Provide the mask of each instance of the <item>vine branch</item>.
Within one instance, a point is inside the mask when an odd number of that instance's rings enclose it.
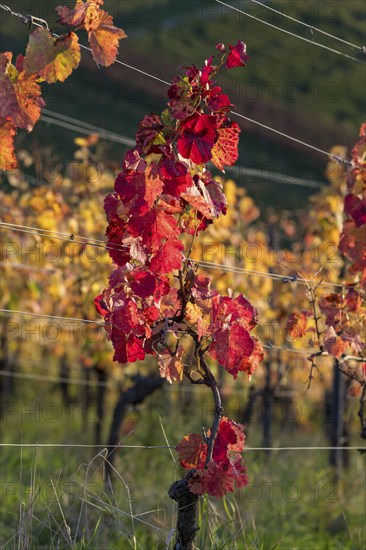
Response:
[[[215,409],[214,420],[210,432],[210,436],[206,440],[208,446],[208,450],[205,465],[206,468],[212,459],[213,448],[214,444],[217,434],[221,417],[223,413],[223,410],[221,396],[217,384],[216,380],[210,369],[207,364],[202,350],[200,350],[198,354],[199,356],[200,364],[205,374],[205,380],[206,384],[210,387],[213,394],[215,405]]]

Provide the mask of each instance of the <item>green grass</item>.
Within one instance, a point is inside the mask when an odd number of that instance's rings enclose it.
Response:
[[[0,541],[3,548],[52,548],[67,549],[98,548],[119,549],[138,548],[165,549],[167,540],[175,525],[175,506],[167,494],[170,484],[183,474],[167,449],[120,449],[115,462],[116,472],[113,490],[105,486],[103,478],[104,456],[101,450],[73,448],[3,448],[1,455],[2,486]],[[336,484],[328,464],[326,451],[292,451],[274,452],[270,458],[256,451],[245,454],[251,484],[222,501],[212,498],[202,498],[200,502],[200,529],[197,535],[197,548],[238,550],[257,549],[306,550],[362,549],[365,535],[365,507],[364,496],[365,476],[364,459],[356,451],[351,452],[351,465]],[[63,408],[56,393],[43,400],[39,387],[21,383],[18,392],[24,384],[24,405],[40,400],[40,416],[22,413],[21,400],[17,401],[16,412],[3,419],[2,441],[91,443],[93,430],[93,410],[88,411],[90,420],[85,426],[79,407]],[[132,434],[120,437],[125,445],[165,445],[165,440],[160,425],[160,417],[170,444],[175,445],[185,433],[199,430],[205,422],[206,394],[195,398],[189,407],[195,414],[182,415],[181,394],[174,392],[174,387],[151,396],[137,414],[139,419]],[[275,445],[312,446],[328,444],[317,424],[291,426],[275,423]],[[249,445],[261,445],[261,429],[259,421],[250,426]],[[110,393],[106,427],[110,421],[115,395]],[[57,407],[59,412],[57,421],[49,421]],[[353,444],[359,444],[355,426]]]

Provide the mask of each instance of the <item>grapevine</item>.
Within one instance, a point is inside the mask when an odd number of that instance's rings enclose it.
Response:
[[[140,122],[136,137],[136,146],[126,154],[121,172],[115,181],[115,193],[106,196],[105,207],[108,221],[107,232],[109,252],[117,267],[110,276],[109,285],[95,300],[97,309],[104,317],[108,334],[114,346],[114,360],[123,364],[143,359],[147,353],[156,356],[161,376],[171,383],[181,381],[184,375],[193,383],[206,385],[211,388],[215,402],[215,415],[212,427],[201,435],[189,433],[177,446],[180,464],[190,471],[184,481],[193,495],[207,494],[220,497],[248,483],[246,468],[241,455],[244,445],[243,426],[224,417],[218,387],[209,364],[214,359],[235,378],[243,371],[252,376],[263,356],[262,346],[252,333],[257,323],[257,312],[244,296],[222,296],[211,288],[211,278],[198,274],[190,255],[197,234],[209,226],[214,219],[225,214],[227,205],[221,183],[214,179],[207,167],[209,160],[221,171],[237,162],[240,127],[226,116],[232,104],[212,78],[221,70],[245,65],[248,59],[245,44],[239,40],[236,46],[217,44],[218,53],[208,58],[200,70],[194,66],[187,68],[184,74],[174,79],[168,91],[169,103],[161,115],[149,114]],[[187,361],[188,351],[193,347],[196,365]],[[191,241],[185,252],[182,239],[184,235]]]

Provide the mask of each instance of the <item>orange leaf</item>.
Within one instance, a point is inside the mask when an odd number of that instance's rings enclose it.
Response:
[[[347,342],[344,341],[341,337],[337,335],[333,327],[331,325],[327,330],[325,336],[324,343],[324,347],[329,354],[335,357],[340,357],[344,353],[348,346]]]
[[[286,323],[286,333],[290,338],[295,339],[300,338],[306,334],[307,317],[306,312],[299,312],[301,313],[294,312],[288,316]]]
[[[224,167],[234,165],[238,158],[238,149],[240,128],[237,123],[233,122],[232,121],[229,127],[220,128],[216,129],[219,136],[211,152],[212,156],[211,160],[219,170],[224,171]]]
[[[176,450],[178,453],[180,462],[183,467],[188,469],[195,468],[203,468],[207,454],[207,444],[202,441],[202,437],[197,434],[193,433],[183,437],[179,444],[176,446]]]
[[[37,74],[47,82],[52,83],[58,81],[63,82],[79,64],[80,60],[80,48],[77,35],[72,32],[66,35],[56,39],[45,29],[39,28],[30,35],[29,42],[26,51],[26,55],[24,63],[24,70],[27,75]]]
[[[36,81],[36,75],[26,75],[24,71],[19,72],[11,63],[12,55],[10,52],[0,54],[0,119],[11,119],[15,127],[26,128],[30,132],[39,118],[41,110],[45,103],[41,97],[41,90],[40,86]]]
[[[169,383],[171,383],[174,381],[181,381],[183,377],[183,368],[182,357],[184,353],[184,348],[179,345],[176,355],[172,356],[168,353],[158,355],[158,362],[159,366],[161,378],[166,378]]]
[[[68,27],[83,28],[88,31],[98,26],[100,15],[99,6],[103,4],[103,0],[99,0],[83,2],[82,0],[77,0],[74,10],[66,6],[59,6],[55,9],[60,17],[60,22]]]
[[[111,65],[115,61],[118,50],[119,40],[127,37],[124,31],[114,26],[112,17],[105,11],[101,10],[99,24],[96,28],[92,29],[88,32],[88,37],[92,52],[93,58],[98,65],[107,66]]]
[[[17,161],[14,152],[14,148],[13,137],[16,133],[16,131],[13,124],[10,120],[6,120],[0,127],[0,170],[11,170],[17,168]]]

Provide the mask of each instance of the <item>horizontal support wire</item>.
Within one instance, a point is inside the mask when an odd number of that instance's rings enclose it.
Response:
[[[291,185],[295,185],[312,188],[321,189],[326,183],[312,181],[294,177],[285,174],[277,173],[238,166],[224,168],[226,172],[232,172],[235,174],[242,174],[248,177],[252,176],[260,179],[276,183]],[[83,128],[83,125],[88,126],[92,126],[77,119],[49,111],[52,115],[57,115],[56,118],[47,117],[47,123],[63,126],[62,121],[57,120],[57,117],[64,118],[74,122],[73,124],[69,124],[65,127],[76,132],[80,131],[82,133],[89,134],[90,132]],[[113,142],[122,143],[133,146],[135,145],[135,141],[130,138],[109,132],[95,126],[91,129],[105,139]],[[244,118],[251,123],[257,123],[254,120],[239,114],[234,111],[229,111],[233,114]],[[271,131],[277,132],[266,125],[258,124]],[[324,151],[317,148],[313,148],[317,151],[323,153]],[[303,141],[297,140],[298,143],[307,145]],[[278,132],[282,136],[287,137],[282,132]],[[42,116],[40,119],[46,121]]]
[[[0,313],[29,316],[35,317],[56,319],[66,321],[73,321],[78,322],[95,324],[103,326],[106,324],[101,321],[91,320],[79,318],[68,317],[58,316],[50,314],[45,314],[6,309],[0,308]],[[267,349],[276,350],[293,353],[300,354],[307,356],[319,353],[317,350],[301,350],[272,345],[273,344],[269,343],[262,346]],[[366,363],[366,358],[356,356],[346,355],[340,357],[339,360],[347,361],[351,360],[360,362],[365,361]],[[321,355],[326,357],[331,356],[327,352],[323,352]]]
[[[42,237],[74,243],[91,246],[104,249],[111,250],[124,251],[129,248],[127,245],[111,245],[102,240],[86,238],[79,235],[70,234],[53,231],[35,227],[9,223],[0,221],[0,229],[6,229],[17,232],[26,233]]]
[[[248,177],[253,177],[268,181],[272,183],[277,183],[291,185],[296,185],[311,188],[320,189],[327,184],[326,183],[298,178],[284,174],[260,170],[238,166],[226,167],[224,172],[232,172],[236,174],[242,174]],[[88,131],[81,126],[74,124],[63,125],[62,121],[59,121],[51,117],[47,117],[47,122],[50,124],[54,124],[68,128],[76,133],[78,132],[89,135],[91,131]],[[101,129],[96,128],[93,130],[103,138],[110,141],[120,143],[128,143],[124,139],[129,139],[128,145],[134,146],[136,142],[129,138],[118,139],[112,135],[107,134]],[[256,122],[247,117],[247,120],[253,123]],[[73,119],[79,123],[83,124],[80,120]],[[231,111],[232,114],[236,115],[236,111]],[[321,149],[315,148],[318,151],[323,152]],[[46,121],[41,116],[41,121]],[[303,143],[305,142],[298,141],[298,143]],[[280,135],[284,135],[281,132]]]
[[[351,47],[351,48],[360,50],[362,53],[366,53],[366,47],[357,45],[343,39],[312,25],[306,23],[302,21],[288,15],[280,11],[275,9],[269,5],[268,5],[257,0],[249,0],[249,1],[262,7],[285,18],[290,20],[305,27],[309,29],[312,34],[315,32],[319,33],[342,43]]]
[[[286,283],[298,283],[302,285],[308,285],[311,281],[295,275],[286,275],[275,273],[270,273],[253,270],[251,270],[233,266],[227,266],[224,264],[220,264],[212,262],[208,262],[192,258],[186,258],[186,259],[206,269],[220,269],[227,272],[233,273],[250,275],[260,277],[269,278],[275,281]],[[318,286],[342,289],[345,285],[323,281]]]
[[[69,121],[62,120],[61,117],[58,117],[41,115],[40,120],[46,123],[57,125],[61,127],[85,134],[85,135],[89,135],[92,133],[97,133],[100,137],[110,141],[123,144],[129,146],[135,146],[135,141],[130,138],[113,133],[91,125],[86,125],[86,123],[81,123],[81,121],[77,121],[78,123],[76,124]],[[71,117],[67,117],[63,116],[68,119],[72,119]],[[44,109],[43,108],[43,112],[48,110]],[[82,126],[85,124],[85,127]]]
[[[29,312],[14,310],[0,308],[0,312],[2,313],[20,315],[36,317],[45,318],[49,318],[56,319],[64,321],[72,321],[76,322],[94,324],[99,325],[104,327],[105,323],[101,321],[91,320],[87,319],[70,317],[53,315],[51,314],[46,314]]]
[[[103,241],[95,239],[91,240],[78,235],[62,233],[43,229],[31,226],[23,226],[23,225],[0,222],[0,228],[38,235],[42,237],[46,237],[63,240],[80,244],[96,246],[103,248],[121,251],[128,249],[128,245],[119,245],[113,246],[109,245]],[[232,273],[266,278],[285,283],[292,283],[296,282],[302,285],[308,285],[310,281],[296,275],[287,275],[275,273],[271,273],[253,270],[217,263],[191,258],[184,257],[184,261],[189,261],[206,269],[214,269]],[[345,285],[323,281],[318,286],[342,289]]]
[[[351,167],[352,163],[337,155],[328,152],[324,150],[300,140],[255,120],[240,114],[235,111],[230,111],[232,114],[277,134],[289,140],[311,149],[332,159],[340,163]],[[0,8],[19,18],[25,23],[24,19],[31,18],[32,22],[34,25],[48,29],[48,24],[45,20],[40,20],[29,15],[25,16],[14,12],[7,6],[0,4]],[[115,63],[123,66],[169,86],[171,85],[171,83],[152,74],[116,59]],[[217,0],[216,1],[228,7],[240,12],[241,10]],[[81,48],[92,53],[92,49],[84,45],[80,44]],[[347,57],[353,59],[363,64],[363,62],[345,54],[341,54]],[[326,49],[333,51],[337,51],[330,48],[323,46]],[[312,41],[303,38],[303,40],[313,43]],[[250,16],[244,12],[241,12],[250,17],[254,18],[254,16]],[[53,36],[58,37],[59,35],[52,33]],[[283,31],[289,34],[293,34],[288,31]]]
[[[335,49],[315,41],[313,39],[309,39],[284,29],[266,21],[235,7],[220,0],[214,0],[219,4],[220,4],[249,18],[262,23],[268,26],[286,34],[290,36],[301,40],[341,56],[354,61],[361,64],[366,65],[366,64],[363,60],[359,59]]]
[[[50,375],[45,375],[41,373],[35,373],[15,372],[7,370],[0,370],[0,376],[14,378],[47,382],[62,383],[81,385],[88,385],[98,387],[106,387],[109,389],[121,388],[121,380],[112,378],[107,382],[100,382],[96,380],[84,379],[78,379],[70,377],[66,378]],[[191,393],[203,393],[207,390],[206,386],[193,384],[186,385],[178,384],[166,384],[161,387],[161,390],[166,392]],[[299,395],[305,397],[307,393],[306,389],[302,391],[298,390],[289,390],[281,389],[275,392],[275,397],[286,397]],[[243,388],[230,388],[230,395],[243,395]],[[75,369],[68,367],[68,371],[80,373],[80,369]],[[42,372],[49,372],[50,368],[48,364]],[[17,365],[24,366],[23,360],[21,363],[17,362]],[[30,360],[27,365],[34,364]],[[39,363],[37,360],[37,369],[39,369]]]
[[[100,445],[86,444],[50,443],[0,443],[0,447],[18,447],[22,448],[26,447],[47,448],[87,448],[97,448],[108,449],[108,447],[118,448],[141,449],[175,449],[175,446],[159,445],[109,445]]]
[[[75,444],[61,443],[57,444],[51,443],[0,443],[0,447],[33,448],[100,448],[108,450],[111,447],[118,449],[175,449],[175,446],[163,445],[109,445]],[[319,446],[303,446],[301,447],[245,447],[243,451],[245,452],[254,451],[292,451],[315,450],[355,450],[364,452],[366,451],[366,447],[358,446],[345,446],[341,447]]]

